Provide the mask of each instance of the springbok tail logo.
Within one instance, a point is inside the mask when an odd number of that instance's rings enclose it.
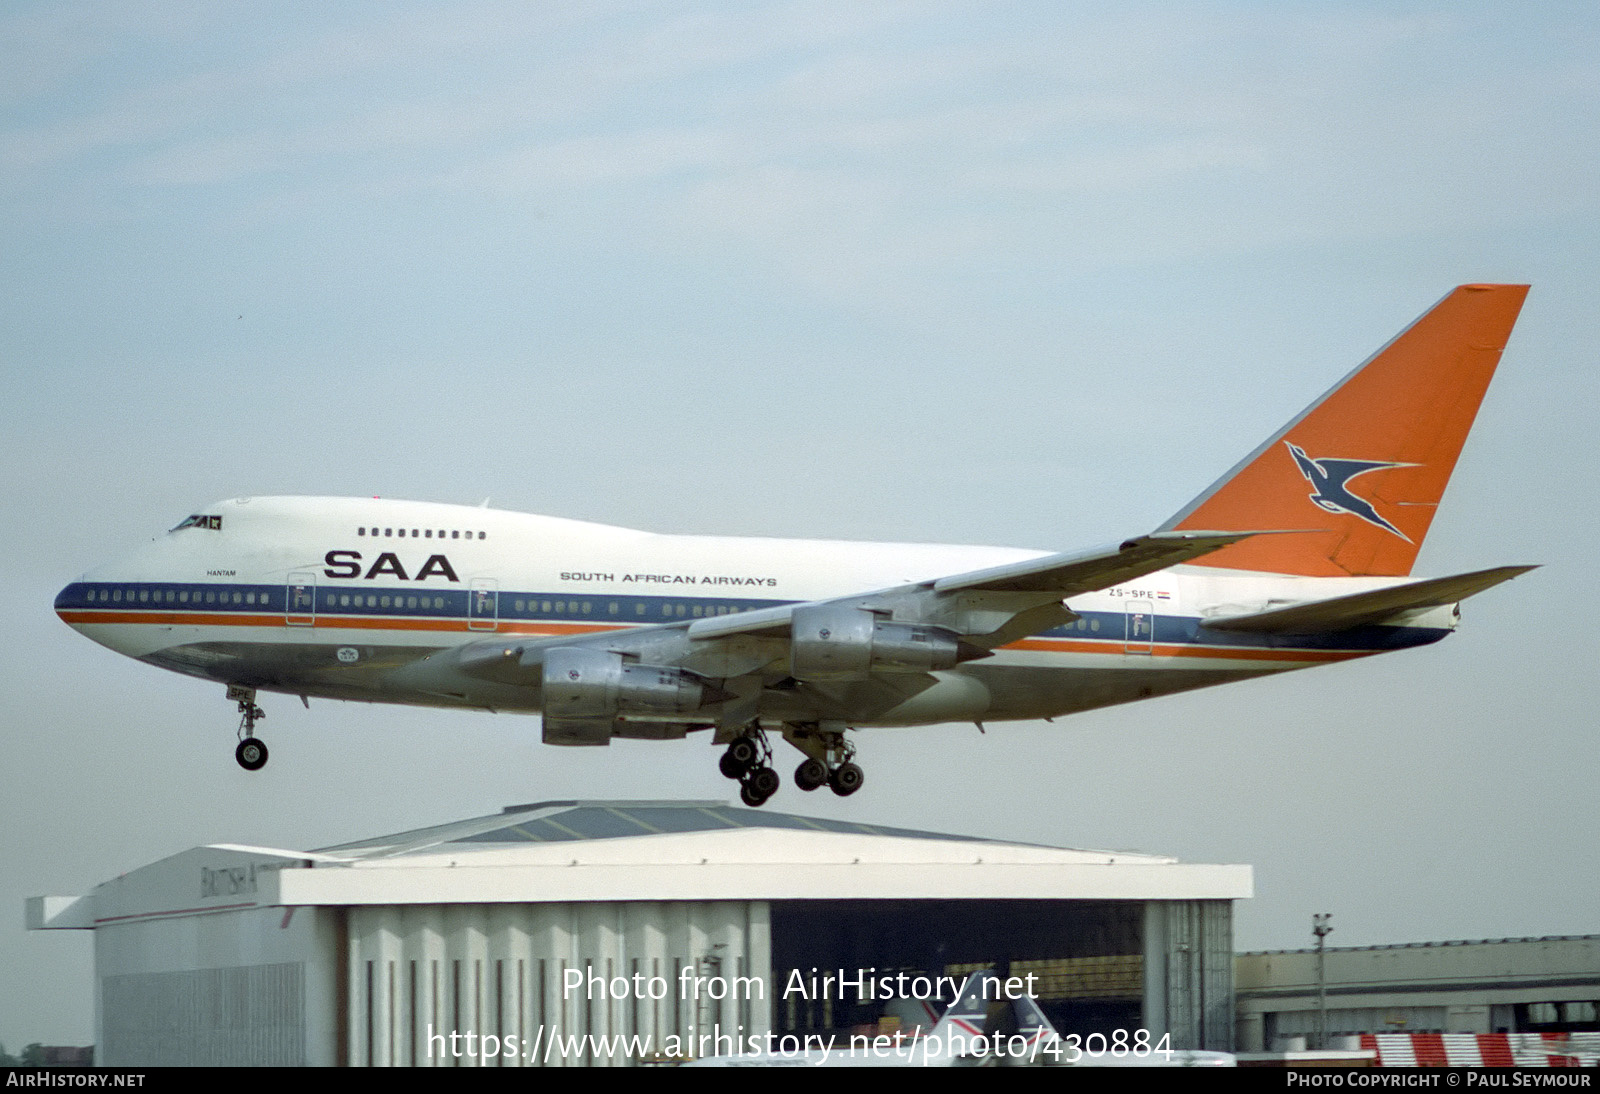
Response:
[[[1369,472],[1388,468],[1418,466],[1412,463],[1308,457],[1302,448],[1286,441],[1286,445],[1303,475],[1315,490],[1308,498],[1326,512],[1350,514],[1387,531],[1411,543],[1410,538],[1381,516],[1370,502],[1352,492],[1347,485],[1352,479]]]

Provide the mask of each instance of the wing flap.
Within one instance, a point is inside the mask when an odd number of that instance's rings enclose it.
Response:
[[[1506,566],[1425,581],[1241,616],[1206,620],[1204,625],[1212,629],[1241,632],[1298,634],[1342,630],[1363,625],[1380,623],[1406,611],[1444,606],[1462,600],[1536,568],[1532,566]]]

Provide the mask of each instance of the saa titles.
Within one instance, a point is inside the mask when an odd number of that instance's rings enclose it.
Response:
[[[399,580],[423,581],[430,577],[439,576],[451,582],[460,582],[447,557],[441,554],[431,555],[412,578],[395,553],[383,552],[363,575],[361,571],[362,552],[351,550],[333,550],[326,554],[324,575],[331,578],[363,578],[371,581],[380,576],[390,576]]]

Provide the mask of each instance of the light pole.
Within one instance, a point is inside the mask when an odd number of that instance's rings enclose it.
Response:
[[[1316,939],[1317,1013],[1317,1027],[1316,1048],[1321,1051],[1327,1050],[1327,1017],[1325,955],[1325,937],[1333,930],[1328,924],[1331,913],[1313,915],[1313,933]]]

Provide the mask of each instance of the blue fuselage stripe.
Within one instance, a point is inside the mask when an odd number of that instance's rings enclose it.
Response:
[[[55,610],[138,614],[154,612],[229,615],[244,613],[387,617],[394,618],[631,626],[672,623],[781,606],[791,602],[771,599],[638,596],[493,591],[451,587],[307,586],[315,597],[314,609],[298,601],[289,607],[290,586],[228,583],[82,582],[70,584],[55,598]],[[1371,625],[1317,634],[1241,633],[1209,629],[1198,617],[1153,613],[1153,633],[1138,640],[1163,645],[1248,649],[1297,649],[1377,652],[1429,644],[1450,633],[1444,629]],[[1122,611],[1083,611],[1075,622],[1040,633],[1034,637],[1124,643],[1127,615]]]

